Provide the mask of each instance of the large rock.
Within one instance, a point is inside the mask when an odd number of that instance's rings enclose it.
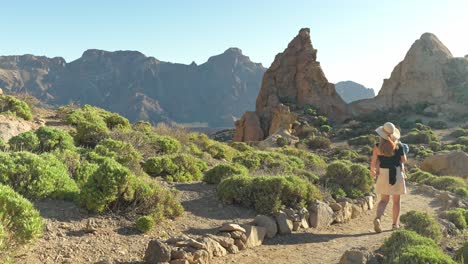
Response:
[[[258,116],[255,112],[245,112],[241,119],[237,120],[235,123],[236,128],[233,139],[235,141],[243,141],[247,142],[252,141],[259,141],[264,139],[264,134],[260,126],[260,120]]]
[[[161,262],[169,262],[171,259],[171,247],[163,242],[159,240],[151,240],[149,243],[145,252],[144,261],[148,264],[157,264]]]
[[[234,240],[235,239],[222,236],[217,236],[210,234],[207,235],[207,236],[212,239],[219,243],[219,244],[225,248],[229,248],[230,246],[234,245]]]
[[[281,211],[275,215],[275,219],[278,226],[278,228],[279,234],[283,235],[285,234],[289,234],[292,232],[293,226],[293,221],[290,220],[285,212]]]
[[[42,125],[37,123],[25,120],[11,116],[4,115],[0,115],[0,139],[6,142],[13,137],[31,130],[34,130],[40,127]],[[0,82],[1,84],[1,79]]]
[[[349,221],[352,217],[352,211],[353,213],[352,204],[346,201],[343,202],[340,202],[341,207],[342,205],[342,210],[338,211],[334,213],[334,221],[338,223],[341,223]]]
[[[263,77],[261,88],[256,101],[256,108],[255,112],[260,121],[260,128],[263,133],[263,139],[268,137],[280,129],[290,129],[294,116],[289,114],[289,109],[285,104],[293,104],[300,107],[308,105],[312,105],[317,108],[319,113],[327,116],[333,120],[343,120],[348,116],[346,104],[337,93],[333,84],[329,83],[323,72],[319,62],[316,60],[317,50],[313,48],[310,37],[310,30],[307,28],[302,28],[296,37],[292,40],[284,51],[276,56],[274,61]],[[241,121],[236,124],[236,134],[241,135],[245,138],[251,137],[246,134],[245,126]],[[259,134],[257,128],[254,128],[255,134]],[[241,140],[240,136],[235,140]],[[246,115],[251,115],[251,113],[246,113]],[[247,116],[242,119],[246,120]]]
[[[215,257],[221,257],[227,255],[227,250],[214,240],[208,237],[204,237],[198,240],[198,241],[202,243],[206,246],[206,249],[209,254],[210,258],[214,256]]]
[[[227,232],[238,231],[245,233],[247,231],[244,228],[237,224],[231,223],[224,223],[219,229],[219,231],[223,232]]]
[[[444,114],[446,118],[451,115],[462,115],[467,113],[467,103],[460,100],[462,93],[468,89],[468,60],[465,58],[454,58],[446,46],[434,35],[430,33],[424,33],[411,47],[404,58],[393,70],[389,79],[385,79],[381,88],[378,94],[375,98],[357,101],[350,104],[350,110],[355,115],[359,115],[368,113],[379,110],[399,109],[401,106],[408,105],[413,106],[419,103],[437,104],[441,111],[434,110],[439,114]]]
[[[206,250],[201,249],[199,250],[195,250],[197,251],[193,252],[193,259],[194,263],[199,264],[209,264],[211,259],[209,252]]]
[[[446,154],[438,154],[425,158],[423,162],[421,163],[420,168],[425,171],[435,174],[442,175],[447,175],[458,176],[464,178],[468,178],[468,154],[464,152],[460,151],[453,151]]]
[[[247,239],[245,243],[245,244],[247,248],[256,247],[262,245],[264,239],[267,232],[267,230],[265,227],[259,226],[246,225],[246,233]]]
[[[323,228],[329,226],[333,221],[333,210],[326,203],[319,201],[317,201],[309,208],[310,218],[309,217],[310,226],[316,228]]]
[[[258,226],[260,226],[266,228],[267,232],[266,233],[266,237],[271,238],[272,238],[277,234],[278,230],[278,228],[275,220],[271,217],[263,215],[257,215],[254,220],[254,224]]]

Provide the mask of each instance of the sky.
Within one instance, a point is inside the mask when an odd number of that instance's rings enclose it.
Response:
[[[198,64],[206,62],[209,57],[223,52],[230,47],[239,47],[252,61],[262,63],[265,68],[270,66],[276,54],[284,50],[300,28],[310,27],[313,46],[318,50],[318,60],[330,82],[352,80],[379,91],[384,78],[388,78],[395,65],[401,61],[413,42],[425,32],[434,33],[451,51],[454,56],[460,57],[468,54],[468,0],[340,0],[290,0],[286,1],[272,0],[145,0],[92,0],[69,1],[57,0],[14,0],[0,0],[0,20],[2,36],[0,40],[0,55],[13,55],[28,54],[65,57],[67,62],[78,59],[86,49],[123,50],[136,50],[160,60],[188,64],[194,61]]]

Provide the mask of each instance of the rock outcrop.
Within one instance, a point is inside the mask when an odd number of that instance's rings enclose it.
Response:
[[[468,154],[462,151],[453,151],[449,153],[438,154],[428,157],[424,159],[420,166],[422,170],[432,173],[440,175],[445,175],[458,176],[464,178],[468,178]]]
[[[382,87],[378,94],[375,98],[362,100],[351,103],[350,108],[355,116],[377,110],[381,110],[396,109],[405,105],[409,105],[413,106],[419,103],[426,103],[439,105],[442,110],[461,112],[465,110],[463,104],[468,105],[468,60],[465,58],[454,58],[446,46],[434,35],[430,33],[424,33],[411,47],[403,60],[394,69],[389,79],[385,79]],[[460,103],[460,107],[455,106]]]
[[[237,48],[230,48],[222,54],[209,58],[207,62],[200,65],[194,63],[187,65],[160,61],[136,51],[119,51],[111,52],[93,49],[85,51],[79,59],[68,63],[61,57],[51,58],[30,55],[16,56],[0,56],[0,87],[7,94],[24,92],[33,95],[45,103],[56,106],[73,102],[98,106],[125,116],[132,121],[147,120],[154,123],[175,121],[181,123],[202,122],[214,127],[231,127],[234,120],[239,117],[246,111],[255,109],[255,99],[260,87],[262,77],[265,71],[261,64],[254,63]]]
[[[298,107],[303,107],[307,105],[311,105],[318,109],[319,113],[327,116],[332,120],[342,120],[347,117],[347,108],[346,104],[337,93],[333,84],[329,83],[319,63],[316,59],[317,54],[317,50],[313,48],[310,37],[310,30],[307,28],[302,28],[296,37],[292,40],[284,51],[276,56],[274,61],[263,77],[261,88],[256,101],[256,111],[247,113],[242,118],[236,122],[236,132],[234,140],[239,141],[262,140],[273,134],[279,129],[284,129],[289,130],[294,120],[294,114],[287,105],[294,105]],[[251,131],[255,132],[254,137]],[[262,133],[258,133],[261,129]]]
[[[367,88],[364,86],[358,83],[351,81],[342,81],[344,82],[339,82],[335,84],[335,87],[337,92],[346,103],[348,103],[359,100],[364,99],[372,98],[375,97],[375,93],[373,89],[371,88]]]

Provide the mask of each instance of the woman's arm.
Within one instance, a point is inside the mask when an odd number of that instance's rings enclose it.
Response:
[[[374,179],[379,172],[378,171],[379,166],[378,161],[378,150],[377,146],[374,146],[372,155],[371,160],[370,167],[371,173],[371,177]]]

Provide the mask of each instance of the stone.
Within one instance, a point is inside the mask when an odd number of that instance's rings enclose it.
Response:
[[[211,258],[210,255],[207,250],[198,250],[193,253],[193,263],[200,264],[206,264],[210,263]]]
[[[350,220],[352,216],[352,204],[348,202],[340,202],[340,206],[341,205],[343,209],[341,211],[337,212],[336,212],[338,216],[335,220],[337,223],[341,223],[346,222]]]
[[[239,248],[235,245],[231,245],[231,246],[227,248],[227,251],[232,254],[236,254],[239,253]]]
[[[247,239],[245,232],[237,231],[232,231],[234,232],[230,232],[231,235],[233,239],[241,239],[244,243]]]
[[[235,124],[236,129],[234,134],[233,141],[242,141],[246,142],[255,141],[260,141],[264,139],[264,133],[261,128],[259,116],[254,112],[245,112],[241,119],[237,120]]]
[[[162,262],[169,262],[171,259],[171,247],[169,246],[165,243],[159,240],[154,239],[150,241],[145,252],[144,261],[148,264],[156,264]]]
[[[185,251],[186,250],[178,249],[173,249],[171,252],[171,259],[188,259],[192,258],[191,254]]]
[[[313,48],[310,37],[310,29],[304,28],[299,31],[297,36],[289,43],[287,48],[276,56],[274,61],[264,75],[259,93],[256,100],[255,118],[249,117],[254,112],[249,112],[245,113],[240,122],[236,123],[236,134],[243,135],[243,138],[257,138],[257,136],[263,134],[263,139],[267,138],[279,130],[289,131],[295,119],[286,103],[300,107],[308,105],[313,105],[322,114],[327,116],[332,120],[343,120],[348,116],[347,105],[337,93],[333,84],[329,83],[319,63],[316,59],[317,50]],[[255,128],[254,128],[251,136],[246,133],[245,124],[247,119],[254,119]],[[235,139],[241,139],[240,136]],[[262,133],[258,130],[261,129]]]
[[[188,239],[190,240],[186,241],[187,245],[196,249],[205,249],[205,250],[207,249],[205,244],[201,242],[194,239]]]
[[[362,207],[356,204],[352,204],[352,213],[351,218],[353,219],[359,217],[362,213],[363,211]]]
[[[374,206],[375,201],[373,200],[375,200],[373,196],[366,196],[363,198],[365,198],[367,203],[368,209],[368,210],[372,210]]]
[[[342,206],[338,203],[334,203],[330,204],[330,206],[334,212],[336,212],[342,210]]]
[[[244,233],[247,231],[239,225],[238,224],[230,223],[226,223],[222,225],[223,226],[219,228],[219,231],[225,232],[240,231]]]
[[[309,217],[310,226],[316,228],[323,228],[329,226],[333,221],[333,212],[332,208],[325,203],[320,201],[317,201],[309,208],[310,218]]]
[[[228,238],[232,238],[231,233],[229,232],[219,232],[218,231],[217,236],[227,237]]]
[[[382,264],[384,263],[384,259],[382,255],[371,252],[366,248],[362,247],[356,247],[346,251],[345,252],[342,256],[339,262],[339,264]]]
[[[240,250],[244,250],[246,247],[245,242],[243,240],[239,239],[235,239],[235,243],[234,241],[235,245]]]
[[[301,225],[301,222],[297,221],[293,221],[293,226],[292,230],[294,231],[298,231]]]
[[[449,175],[461,177],[467,180],[468,176],[468,154],[462,151],[451,151],[453,152],[436,154],[432,156],[426,157],[423,161],[420,166],[421,169],[428,172],[439,175]]]
[[[210,258],[214,256],[217,257],[221,257],[227,255],[227,253],[226,249],[219,244],[219,243],[212,239],[208,237],[204,237],[200,239],[199,238],[199,242],[204,244],[208,253],[209,253]]]
[[[168,244],[174,244],[178,242],[185,241],[189,240],[191,238],[184,234],[183,234],[179,236],[175,236],[170,238],[165,241]]]
[[[190,262],[188,260],[184,259],[176,259],[172,260],[168,263],[173,264],[190,264]]]
[[[287,215],[283,211],[279,211],[275,216],[275,219],[278,226],[278,230],[279,234],[283,235],[286,234],[290,234],[292,231],[293,226],[293,222],[289,219],[288,219]]]
[[[267,232],[267,229],[264,227],[258,226],[246,225],[246,233],[247,239],[245,243],[246,248],[256,247],[262,245],[264,239]]]
[[[234,240],[235,239],[226,237],[211,235],[213,234],[208,234],[207,236],[219,243],[219,244],[225,248],[229,248],[232,245],[234,245]]]
[[[84,232],[87,233],[93,233],[97,232],[97,226],[94,218],[89,218],[91,219],[88,219],[86,223],[86,227],[84,228]]]
[[[267,238],[273,238],[278,232],[278,228],[275,220],[271,217],[263,215],[257,215],[254,220],[254,224],[258,226],[264,227],[267,230],[266,235]]]

